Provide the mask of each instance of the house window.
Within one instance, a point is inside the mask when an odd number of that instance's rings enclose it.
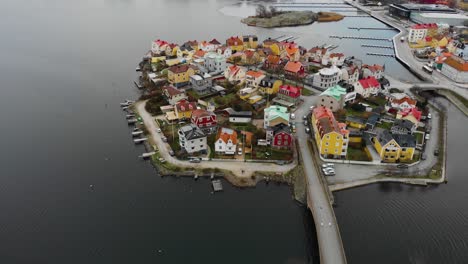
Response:
[[[200,142],[204,141],[202,140],[204,139],[200,139]]]
[[[223,149],[222,148],[222,146],[219,146],[219,150]]]
[[[282,145],[282,141],[280,140],[278,140],[277,143],[277,145]]]
[[[330,136],[328,135],[327,134],[326,139],[330,139]]]
[[[203,148],[203,145],[200,145],[200,148]]]
[[[338,149],[335,149],[335,153],[338,153]]]
[[[194,147],[191,147],[192,150],[194,150]]]
[[[324,144],[327,146],[330,144],[327,142]]]

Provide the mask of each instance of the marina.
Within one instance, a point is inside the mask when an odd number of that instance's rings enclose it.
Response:
[[[143,142],[147,141],[147,140],[146,136],[145,138],[138,138],[133,140],[135,144],[143,143]]]
[[[366,44],[362,44],[361,47],[377,48],[388,49],[394,49],[394,47],[392,46],[376,45]]]
[[[386,41],[391,42],[392,40],[393,39],[383,38],[371,37],[353,36],[345,36],[332,35],[328,36],[331,38],[346,39],[350,39],[367,40],[371,40]]]
[[[365,54],[375,56],[392,57],[395,57],[395,54],[389,54],[377,53],[373,53],[369,52]]]
[[[146,152],[148,153],[143,153],[143,154],[138,157],[144,159],[145,159],[150,157],[156,153],[157,152]]]

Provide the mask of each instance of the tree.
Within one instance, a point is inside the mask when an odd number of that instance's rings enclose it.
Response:
[[[278,13],[278,11],[276,7],[275,6],[271,6],[269,7],[270,15],[271,16],[276,16]]]
[[[256,9],[256,16],[262,18],[267,17],[268,15],[268,11],[266,7],[264,5],[260,4]]]

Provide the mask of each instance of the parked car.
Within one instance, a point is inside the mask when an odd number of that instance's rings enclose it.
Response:
[[[407,164],[400,164],[396,166],[398,167],[396,168],[401,168],[405,169],[409,167]]]
[[[439,155],[439,149],[435,149],[434,151],[434,155],[437,156]]]
[[[303,118],[303,120],[307,120],[307,115],[304,115]]]
[[[306,133],[310,133],[310,128],[306,127],[305,130]]]
[[[310,106],[309,110],[312,112],[315,107],[316,106]]]
[[[158,128],[155,130],[159,133],[161,133],[161,129],[159,128]]]
[[[425,140],[429,140],[430,139],[430,135],[431,134],[427,133],[425,135]]]
[[[324,163],[326,164],[322,164],[322,168],[334,168],[335,165],[332,163]]]
[[[165,142],[167,142],[167,138],[166,137],[162,137],[162,141]]]
[[[243,152],[242,147],[239,147],[238,150],[238,155],[242,155]]]
[[[421,156],[421,160],[426,160],[427,158],[426,154],[422,154]]]
[[[304,120],[304,125],[307,126],[308,125],[308,121],[306,120]]]
[[[429,119],[433,118],[432,117],[431,113],[428,113],[427,118]]]
[[[189,159],[189,162],[194,163],[200,163],[201,161],[201,159],[199,158],[193,157]]]
[[[293,113],[291,113],[290,116],[291,119],[295,119],[295,114]]]
[[[322,170],[324,174],[324,175],[328,176],[332,176],[335,175],[335,172],[333,168],[323,168]]]

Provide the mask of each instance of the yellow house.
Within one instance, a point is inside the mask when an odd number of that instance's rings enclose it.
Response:
[[[349,139],[349,132],[346,128],[346,124],[342,123],[338,123],[335,119],[333,114],[331,110],[326,107],[320,106],[314,108],[311,119],[315,135],[314,134],[316,143],[321,155],[326,157],[341,158],[346,158]]]
[[[259,87],[259,89],[261,93],[270,95],[277,94],[279,91],[280,86],[284,85],[283,84],[282,80],[273,78],[272,76],[267,76],[260,82]]]
[[[351,127],[359,129],[364,129],[366,126],[366,120],[362,118],[351,116],[347,116],[346,119],[346,124]]]
[[[407,162],[412,160],[414,155],[416,143],[416,138],[412,135],[404,134],[400,134],[392,135],[388,130],[384,130],[379,132],[376,136],[371,139],[377,152],[381,158],[382,161],[391,163],[400,162]]]
[[[256,49],[258,46],[258,37],[255,35],[246,35],[242,37],[244,48],[245,49]]]
[[[171,66],[168,70],[168,75],[167,77],[169,82],[174,85],[174,86],[179,87],[183,86],[189,83],[189,77],[195,74],[195,69],[189,65],[185,64],[183,65],[177,65]]]
[[[269,48],[271,49],[272,53],[273,54],[279,56],[280,56],[284,49],[283,48],[283,44],[279,42],[271,44]]]
[[[166,56],[159,56],[157,57],[152,57],[151,60],[151,64],[155,64],[159,62],[162,62],[166,60]]]
[[[226,40],[226,46],[230,47],[233,52],[235,52],[244,50],[244,42],[238,37],[231,37]]]
[[[195,102],[189,102],[185,100],[180,100],[182,101],[177,102],[175,106],[175,115],[176,115],[178,119],[190,119],[193,111],[197,109],[197,103]]]

